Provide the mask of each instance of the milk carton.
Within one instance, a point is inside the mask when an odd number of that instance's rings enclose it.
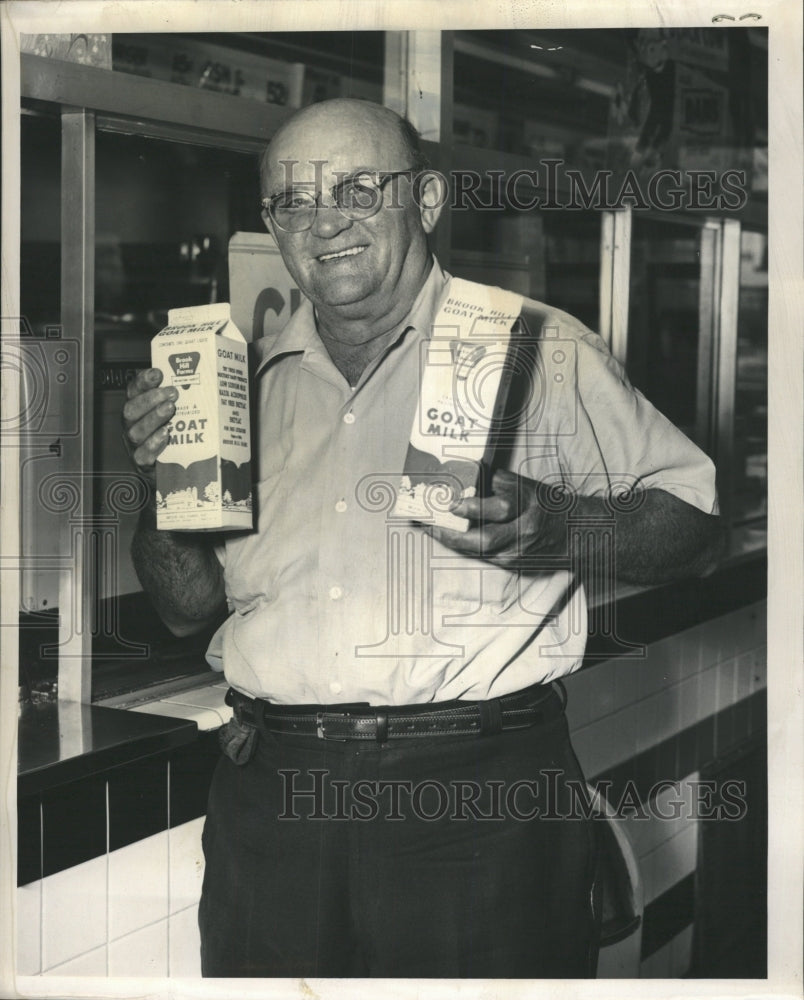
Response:
[[[433,326],[432,336],[421,344],[419,399],[393,515],[459,531],[467,531],[471,522],[450,512],[450,506],[457,500],[478,495],[483,470],[491,461],[512,375],[514,341],[511,335],[523,305],[521,295],[452,277]]]
[[[169,310],[168,325],[151,340],[152,365],[163,372],[163,386],[175,386],[179,392],[175,413],[168,429],[168,443],[156,461],[157,528],[164,530],[220,530],[253,528],[250,460],[249,381],[246,341],[231,319],[229,303],[217,304]]]

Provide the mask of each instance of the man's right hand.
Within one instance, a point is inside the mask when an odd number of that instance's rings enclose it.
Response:
[[[178,390],[173,387],[161,387],[163,376],[159,369],[152,368],[138,371],[127,387],[127,399],[122,411],[124,441],[130,456],[141,474],[153,481],[155,460],[166,445],[168,437],[167,427],[175,412],[175,402],[178,397]]]
[[[226,611],[226,600],[222,566],[214,552],[214,536],[189,532],[158,531],[154,505],[143,506],[130,553],[142,588],[149,594],[162,620],[177,637],[199,632],[222,618]],[[167,444],[167,426],[174,415],[178,391],[172,387],[162,388],[163,374],[159,369],[139,370],[127,388],[127,400],[122,411],[124,443],[139,473],[153,485],[155,481],[155,461]]]

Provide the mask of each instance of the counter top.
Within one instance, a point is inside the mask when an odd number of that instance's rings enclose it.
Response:
[[[196,676],[113,697],[114,706],[52,702],[26,707],[19,721],[19,793],[21,797],[196,740],[199,730],[215,729],[231,717],[231,709],[223,703],[227,687],[222,675],[207,671]],[[618,587],[613,601],[602,594],[590,601],[589,631],[583,667],[632,653],[642,655],[637,646],[652,643],[765,597],[767,566],[764,551],[730,563],[706,578],[682,581],[651,588]]]
[[[18,794],[20,798],[174,747],[192,742],[197,736],[198,728],[195,722],[184,719],[135,713],[112,708],[63,701],[26,707],[18,722]]]

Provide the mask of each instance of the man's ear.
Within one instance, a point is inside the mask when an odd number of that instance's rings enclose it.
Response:
[[[272,220],[268,211],[266,208],[262,208],[261,212],[261,216],[265,226],[275,243],[277,243],[276,236]]]
[[[449,186],[447,180],[440,172],[433,170],[426,170],[418,175],[414,183],[414,193],[424,231],[429,234],[434,230],[443,208],[449,197]]]

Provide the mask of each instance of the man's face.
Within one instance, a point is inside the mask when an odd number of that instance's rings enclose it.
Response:
[[[370,219],[350,221],[333,206],[329,189],[359,168],[381,171],[399,171],[410,167],[410,153],[394,124],[371,108],[315,106],[285,127],[272,143],[263,170],[263,196],[275,195],[293,185],[316,195],[316,181],[321,188],[318,211],[310,230],[290,234],[273,225],[272,231],[288,269],[303,292],[319,307],[335,308],[345,317],[370,319],[388,314],[397,302],[407,301],[420,285],[428,254],[422,215],[414,200],[412,178],[393,178],[384,186],[382,207]]]

